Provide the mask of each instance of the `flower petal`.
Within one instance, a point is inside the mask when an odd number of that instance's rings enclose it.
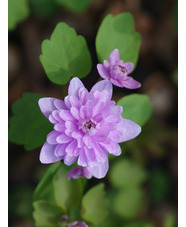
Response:
[[[58,144],[58,143],[56,139],[60,134],[60,133],[54,130],[55,131],[50,132],[47,136],[47,142],[50,144]]]
[[[96,83],[92,88],[90,92],[93,93],[96,91],[97,91],[101,92],[105,90],[108,92],[110,100],[112,96],[113,88],[111,82],[108,80],[103,80],[101,81]]]
[[[133,63],[131,62],[127,62],[123,64],[123,65],[127,71],[128,74],[131,73],[134,67]]]
[[[71,169],[68,174],[68,180],[72,179],[70,178],[76,179],[80,177],[87,177],[85,178],[90,179],[92,176],[92,174],[88,171],[86,167],[75,167]]]
[[[48,118],[50,114],[51,114],[53,110],[56,110],[56,108],[54,104],[54,102],[55,98],[52,98],[48,97],[46,98],[40,98],[38,102],[39,106],[41,111],[45,116],[46,117]]]
[[[46,164],[52,163],[62,160],[62,157],[57,157],[54,155],[54,151],[56,147],[56,145],[52,145],[47,143],[46,141],[41,149],[40,155],[39,160],[40,158],[41,163]]]
[[[105,69],[104,65],[100,64],[97,64],[97,69],[100,76],[104,79],[109,79],[110,77],[110,76],[109,72]]]
[[[117,64],[117,63],[120,59],[119,54],[119,50],[118,49],[114,49],[111,53],[109,59],[110,64],[113,65]]]
[[[68,143],[72,141],[72,138],[67,136],[66,134],[62,134],[58,135],[58,137],[56,139],[57,143],[63,144],[64,143]]]
[[[68,145],[69,144],[58,144],[55,149],[54,151],[54,155],[58,157],[64,156],[66,153],[66,151],[65,150]]]
[[[141,83],[140,83],[132,78],[133,77],[127,77],[122,83],[123,87],[125,87],[129,89],[136,89],[141,87]]]
[[[115,85],[115,86],[122,87],[123,87],[123,83],[122,85],[121,81],[119,81],[111,77],[110,79],[111,83]]]
[[[95,177],[99,179],[102,178],[104,178],[108,171],[109,166],[108,161],[108,157],[105,162],[96,163],[96,165],[92,166],[87,166],[88,171]]]
[[[118,124],[117,125],[116,131],[120,132],[121,135],[118,142],[120,143],[126,141],[130,140],[136,137],[141,131],[141,127],[137,124],[130,120],[126,119],[122,119],[122,121]]]
[[[54,107],[55,105],[56,109],[60,110],[58,109],[67,109],[66,105],[65,105],[64,101],[63,101],[59,99],[55,99],[54,102]]]
[[[117,144],[119,143],[111,142],[110,144],[100,143],[101,146],[111,154],[117,156],[119,156],[121,153],[121,149],[119,145]]]
[[[64,163],[67,165],[71,165],[72,164],[76,161],[77,157],[65,155],[64,159]]]
[[[79,80],[76,76],[75,78],[71,79],[68,90],[68,94],[71,96],[75,96],[78,97],[78,93],[80,88],[83,87],[84,89],[84,86],[80,79]]]

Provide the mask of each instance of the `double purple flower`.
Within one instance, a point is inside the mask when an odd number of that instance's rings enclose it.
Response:
[[[133,77],[128,76],[129,73],[131,73],[134,67],[133,63],[132,62],[128,62],[124,63],[121,59],[120,61],[119,51],[118,49],[114,49],[111,53],[109,58],[109,62],[106,60],[105,59],[103,64],[97,64],[97,68],[100,75],[103,79],[109,80],[115,85],[119,87],[124,87],[130,89],[135,89],[141,87],[141,84],[137,81],[132,78]]]
[[[40,161],[43,163],[52,163],[63,160],[66,165],[70,165],[76,161],[80,168],[74,167],[69,173],[68,179],[83,176],[89,178],[93,176],[97,178],[103,178],[106,174],[109,168],[108,159],[108,153],[117,156],[121,154],[121,147],[117,144],[134,138],[140,133],[141,129],[139,125],[129,120],[122,118],[121,114],[123,110],[121,106],[115,105],[115,102],[111,100],[112,94],[112,83],[108,80],[104,80],[95,84],[89,92],[87,90],[78,78],[73,78],[70,82],[68,90],[68,96],[65,97],[64,101],[53,98],[41,98],[39,101],[39,106],[42,112],[54,126],[54,130],[48,134],[46,141],[43,146],[40,153]]]

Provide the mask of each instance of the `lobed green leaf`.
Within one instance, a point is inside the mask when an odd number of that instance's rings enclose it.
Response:
[[[31,150],[40,146],[45,142],[47,134],[51,131],[53,126],[52,125],[48,120],[41,112],[38,105],[38,100],[43,97],[42,95],[38,94],[28,93],[24,93],[23,97],[15,102],[12,106],[12,111],[13,115],[10,119],[9,122],[10,126],[9,131],[9,140],[14,143],[19,144],[24,146],[26,150]]]
[[[80,78],[87,76],[91,69],[92,64],[90,55],[85,39],[81,36],[76,34],[75,29],[71,28],[66,24],[61,22],[62,23],[58,23],[51,36],[51,40],[44,40],[42,44],[42,53],[40,56],[40,60],[45,71],[48,77],[53,83],[60,84],[64,84],[69,81],[71,77],[76,76]]]
[[[128,62],[128,61],[132,62],[135,67],[138,57],[141,40],[141,37],[139,33],[135,32],[133,16],[129,13],[122,13],[114,17],[110,14],[105,17],[100,26],[96,37],[96,48],[98,59],[101,64],[104,60],[108,60],[110,54],[115,48],[119,49],[120,57],[124,62]]]

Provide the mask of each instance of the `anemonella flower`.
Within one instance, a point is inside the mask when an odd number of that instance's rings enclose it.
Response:
[[[77,160],[77,164],[84,169],[74,169],[68,177],[82,176],[89,177],[93,176],[97,178],[103,178],[106,174],[108,170],[108,153],[117,156],[121,154],[121,147],[117,144],[134,138],[140,133],[141,129],[139,125],[129,120],[122,118],[121,114],[123,110],[121,106],[115,105],[115,101],[111,101],[112,93],[112,83],[108,80],[103,80],[95,84],[89,92],[87,90],[78,78],[73,78],[70,82],[68,90],[68,96],[65,97],[64,101],[53,98],[41,98],[39,101],[39,106],[42,112],[54,126],[54,130],[48,134],[46,141],[43,146],[40,153],[40,161],[43,163],[52,163],[63,160],[66,165],[70,165]],[[89,175],[86,174],[88,170]]]
[[[119,51],[118,49],[114,49],[111,53],[109,58],[109,62],[106,60],[104,60],[103,64],[97,64],[97,68],[98,72],[103,79],[110,80],[115,86],[128,88],[129,89],[135,89],[141,87],[141,84],[137,81],[132,78],[133,77],[128,76],[129,73],[131,73],[134,67],[133,63],[131,62],[126,62],[124,63],[121,59],[120,61]]]

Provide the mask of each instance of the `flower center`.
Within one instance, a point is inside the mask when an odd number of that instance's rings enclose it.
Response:
[[[89,119],[89,120],[84,121],[80,127],[84,133],[88,133],[92,135],[95,134],[96,130],[97,121],[96,123],[93,119]]]
[[[127,76],[127,72],[126,68],[120,65],[115,65],[113,68],[114,73],[114,77],[117,79],[119,78],[117,77],[122,78]]]

